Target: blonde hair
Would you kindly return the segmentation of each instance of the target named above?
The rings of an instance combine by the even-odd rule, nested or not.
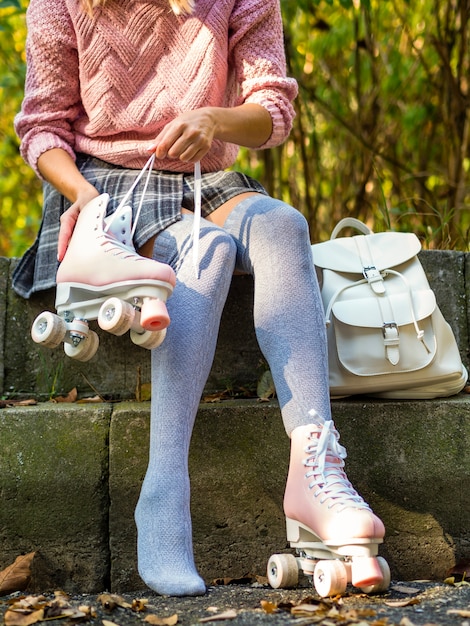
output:
[[[194,11],[195,0],[168,0],[170,7],[175,15],[190,14]],[[82,0],[86,11],[90,14],[92,14],[94,9],[100,6],[104,6],[107,0]]]

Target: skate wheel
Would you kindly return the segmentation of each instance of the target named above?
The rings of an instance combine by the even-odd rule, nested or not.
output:
[[[90,360],[96,353],[99,345],[99,339],[97,334],[93,331],[89,329],[87,336],[79,342],[76,346],[70,343],[64,343],[64,350],[67,356],[76,360],[83,362]]]
[[[147,331],[141,333],[131,330],[130,337],[133,343],[143,348],[149,349],[157,348],[163,341],[166,335],[166,329],[157,332]]]
[[[271,587],[276,589],[281,588],[290,588],[294,587],[298,584],[299,574],[298,566],[296,558],[291,554],[275,554],[270,557],[267,567],[267,573],[268,581]]]
[[[315,568],[313,580],[314,586],[317,592],[321,597],[325,597],[343,594],[346,590],[347,586],[347,572],[346,568],[342,562],[338,560],[326,560],[319,561]]]
[[[117,336],[121,336],[131,328],[135,315],[135,310],[131,304],[116,297],[112,297],[105,301],[102,305],[98,314],[97,320],[100,328]]]
[[[170,324],[170,320],[165,302],[155,298],[149,298],[144,300],[141,310],[140,324],[144,330],[151,331],[159,331],[165,329]]]
[[[45,311],[38,316],[33,323],[31,330],[31,336],[34,342],[50,348],[55,348],[63,341],[66,333],[66,323],[64,319],[57,315],[48,311]]]
[[[360,587],[361,591],[367,594],[373,594],[382,593],[387,591],[390,585],[391,580],[391,576],[390,569],[386,560],[382,557],[377,557],[377,562],[381,571],[383,578],[381,582],[374,584]]]

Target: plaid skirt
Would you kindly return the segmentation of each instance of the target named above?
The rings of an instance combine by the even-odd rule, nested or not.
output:
[[[35,242],[26,252],[16,267],[13,276],[13,287],[20,296],[28,299],[33,293],[55,287],[55,278],[58,267],[57,250],[60,216],[71,204],[49,184],[45,182],[44,189],[42,222]],[[138,249],[148,240],[181,218],[181,207],[193,210],[194,204],[194,175],[152,170],[144,198],[134,238],[134,245]],[[115,210],[138,176],[140,170],[128,169],[113,165],[91,156],[81,154],[77,156],[77,166],[86,179],[101,193],[107,192],[110,196],[107,212],[109,214]],[[239,172],[233,170],[202,174],[202,187],[201,210],[203,218],[232,198],[247,191],[252,191],[267,194],[263,186],[255,180]],[[140,203],[145,183],[146,173],[133,191],[130,202],[135,211]]]

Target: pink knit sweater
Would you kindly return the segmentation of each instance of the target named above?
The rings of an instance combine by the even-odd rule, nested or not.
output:
[[[259,103],[271,113],[274,131],[264,147],[271,147],[284,141],[290,131],[294,113],[291,103],[297,92],[297,83],[286,74],[279,0],[196,0],[196,12],[189,17],[173,15],[166,0],[110,0],[90,18],[81,8],[80,0],[31,0],[28,11],[27,75],[23,105],[15,120],[15,128],[21,140],[21,154],[37,172],[37,160],[43,152],[56,147],[64,148],[73,158],[76,152],[84,152],[115,164],[133,168],[141,168],[148,157],[147,147],[167,122],[182,112],[204,106],[232,106],[245,102]],[[201,164],[205,172],[223,169],[233,164],[239,147],[214,140],[212,148]],[[190,172],[194,166],[169,159],[156,163],[157,169]]]

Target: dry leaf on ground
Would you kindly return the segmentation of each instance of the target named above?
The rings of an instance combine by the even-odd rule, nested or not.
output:
[[[120,626],[114,622],[107,620],[102,620],[102,622],[103,626]]]
[[[12,564],[0,572],[0,595],[5,595],[17,591],[22,591],[28,586],[31,576],[31,564],[36,552],[32,552],[25,555],[18,556]]]
[[[261,600],[261,606],[265,613],[270,614],[272,614],[278,611],[278,608],[276,604],[269,601],[263,600]]]
[[[272,398],[276,397],[276,391],[272,375],[270,370],[266,370],[261,376],[257,386],[257,394],[260,401],[267,401]]]
[[[167,617],[160,617],[154,614],[150,614],[143,620],[148,623],[152,626],[175,626],[178,622],[178,616],[177,614]]]
[[[67,395],[68,396],[60,396],[55,398],[51,400],[51,402],[56,403],[72,403],[76,402],[78,395],[77,389],[73,388]]]
[[[18,400],[14,400],[10,399],[6,400],[0,400],[0,408],[14,407],[19,406],[32,406],[37,405],[37,400],[30,398],[31,399]]]
[[[30,612],[26,612],[10,609],[5,612],[4,619],[5,626],[30,626],[44,619],[44,609],[39,609],[35,611]]]
[[[226,611],[209,617],[199,619],[199,623],[206,623],[218,621],[222,621],[229,620],[233,619],[237,617],[237,613],[234,609],[230,609]]]
[[[470,618],[470,610],[460,609],[451,609],[447,611],[447,614],[454,615],[456,615],[463,618]]]
[[[114,610],[117,607],[128,609],[132,609],[133,605],[128,602],[121,596],[114,594],[105,593],[98,596],[97,599],[101,604],[105,610],[110,611]]]
[[[420,600],[416,598],[406,598],[408,599],[392,600],[384,601],[384,604],[390,607],[395,608],[400,608],[416,604],[420,604]]]

